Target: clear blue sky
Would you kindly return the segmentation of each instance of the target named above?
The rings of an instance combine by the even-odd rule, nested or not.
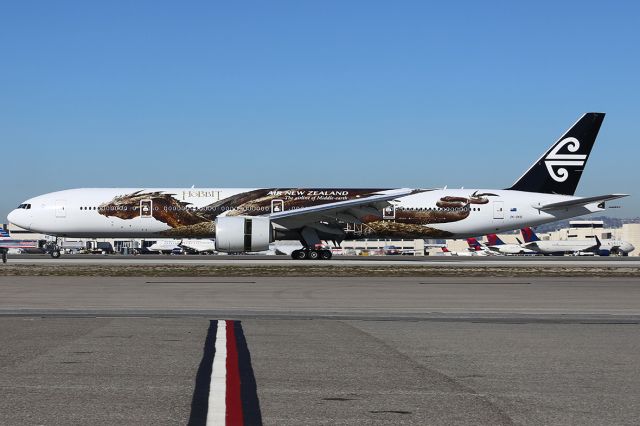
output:
[[[580,196],[623,191],[635,196],[620,202],[619,217],[640,216],[640,194],[635,194],[638,180],[640,101],[640,7],[638,2],[568,1],[502,2],[348,1],[25,1],[4,1],[0,7],[0,133],[4,180],[0,209],[3,219],[11,208],[30,196],[71,187],[110,186],[408,186],[423,187],[454,186],[497,188],[507,187],[584,111],[603,111],[608,114],[578,190]]]

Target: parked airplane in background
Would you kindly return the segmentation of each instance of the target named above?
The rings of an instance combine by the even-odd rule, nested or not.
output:
[[[11,250],[17,250],[21,251],[26,250],[31,250],[38,249],[38,241],[20,240],[12,239],[9,232],[5,228],[0,228],[0,254],[3,263],[7,263],[7,253]]]
[[[521,230],[525,242],[524,247],[546,255],[556,255],[589,253],[602,256],[615,255],[619,255],[626,256],[636,248],[626,241],[610,239],[601,240],[596,236],[592,239],[580,240],[576,239],[562,240],[540,240],[531,228],[527,227]]]
[[[497,253],[508,255],[512,255],[533,254],[537,254],[537,252],[533,250],[524,247],[520,244],[508,244],[503,241],[495,234],[488,234],[487,239],[488,243],[487,244],[488,249]]]
[[[158,252],[166,254],[169,254],[176,250],[182,251],[180,244],[181,240],[171,239],[161,239],[147,247],[147,250],[154,252]]]
[[[479,255],[475,252],[475,250],[468,249],[467,251],[452,251],[450,250],[446,247],[441,247],[442,252],[441,255],[448,256],[475,256]]]
[[[291,253],[294,259],[329,259],[332,251],[316,248],[322,240],[339,242],[348,238],[408,239],[423,238],[462,238],[517,229],[604,210],[606,201],[624,197],[624,194],[610,194],[583,198],[573,196],[603,120],[605,113],[586,113],[555,143],[508,189],[381,189],[321,188],[202,189],[94,188],[65,190],[42,195],[27,200],[9,215],[9,221],[25,229],[58,237],[167,238],[215,238],[215,250],[225,252],[253,252],[267,250],[273,240],[300,240],[304,247]],[[53,246],[52,257],[60,256],[57,248]]]
[[[467,239],[467,243],[471,252],[475,255],[479,256],[483,256],[496,255],[487,246],[473,237]]]
[[[215,253],[215,241],[208,239],[185,239],[180,243],[180,247],[189,252],[202,254],[211,253]]]

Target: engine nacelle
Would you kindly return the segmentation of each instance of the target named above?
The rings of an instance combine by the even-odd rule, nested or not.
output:
[[[268,250],[269,244],[272,240],[272,227],[269,218],[263,217],[233,216],[224,216],[216,218],[215,225],[216,230],[215,243],[215,247],[217,251],[228,252],[251,252]]]

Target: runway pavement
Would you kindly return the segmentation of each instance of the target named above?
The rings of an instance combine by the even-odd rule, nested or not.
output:
[[[0,424],[203,424],[207,416],[223,413],[246,416],[247,424],[297,425],[316,424],[635,424],[640,415],[640,367],[636,360],[640,349],[640,278],[293,278],[259,277],[240,278],[50,277],[0,277]],[[213,380],[215,365],[225,365],[226,388]]]

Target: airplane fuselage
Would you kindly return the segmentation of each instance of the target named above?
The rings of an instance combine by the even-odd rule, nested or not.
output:
[[[208,188],[204,189],[184,188],[86,188],[54,192],[31,198],[20,205],[30,207],[16,209],[8,216],[11,222],[25,229],[59,237],[192,238],[215,238],[215,228],[212,224],[217,218],[227,216],[269,216],[275,213],[350,200],[361,200],[372,195],[394,190],[386,189],[321,188],[251,189]],[[548,204],[578,199],[580,197],[506,190],[461,189],[424,190],[392,200],[381,213],[372,208],[370,215],[364,206],[355,207],[353,211],[326,216],[327,223],[338,223],[358,231],[354,236],[377,238],[462,238],[532,226],[602,210],[596,203],[547,211],[538,208]],[[298,239],[289,232],[296,229],[295,221],[283,222],[275,220],[273,224],[278,239]],[[324,221],[320,214],[318,230]]]

